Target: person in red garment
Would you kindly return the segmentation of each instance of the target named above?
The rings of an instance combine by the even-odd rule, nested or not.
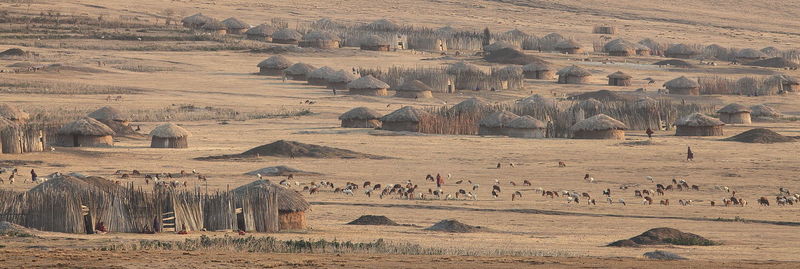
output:
[[[442,188],[440,187],[445,184],[444,178],[439,174],[437,174],[436,179],[436,183],[438,188]]]

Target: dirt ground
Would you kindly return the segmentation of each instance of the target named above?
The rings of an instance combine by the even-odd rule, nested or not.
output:
[[[643,131],[628,131],[626,141],[612,141],[433,135],[387,135],[383,132],[339,128],[338,115],[354,107],[365,106],[386,114],[405,105],[441,107],[476,95],[494,101],[510,101],[536,93],[551,96],[607,89],[629,91],[646,86],[642,78],[651,77],[660,83],[679,76],[719,75],[731,77],[783,73],[798,76],[798,72],[723,64],[694,71],[663,69],[648,65],[660,57],[634,57],[611,64],[578,62],[565,55],[529,52],[561,66],[578,63],[593,72],[590,85],[562,85],[549,81],[526,81],[526,90],[489,93],[436,94],[431,100],[336,95],[324,88],[254,74],[257,63],[272,55],[238,51],[190,51],[184,52],[31,48],[47,61],[90,67],[98,60],[143,61],[175,68],[164,72],[136,72],[93,66],[106,72],[67,71],[56,73],[0,74],[0,79],[51,81],[144,88],[142,93],[124,95],[124,100],[108,102],[105,95],[0,94],[0,102],[12,103],[26,111],[40,107],[93,109],[108,105],[126,109],[160,109],[177,104],[230,108],[245,112],[308,108],[314,113],[307,116],[227,122],[208,120],[177,122],[193,133],[187,149],[152,149],[147,139],[118,138],[112,148],[58,148],[54,151],[0,156],[0,160],[44,161],[20,167],[20,172],[35,169],[40,174],[77,172],[145,185],[141,179],[118,179],[118,169],[176,173],[194,169],[207,176],[208,182],[188,181],[189,188],[213,191],[231,189],[256,179],[243,173],[269,166],[283,165],[323,175],[294,177],[300,186],[319,181],[395,184],[411,180],[424,191],[436,185],[424,180],[427,174],[453,175],[442,188],[447,192],[473,188],[467,181],[478,183],[477,200],[410,200],[368,197],[358,190],[353,197],[326,190],[316,195],[303,194],[313,205],[307,214],[310,230],[274,233],[278,239],[332,239],[365,242],[381,239],[424,246],[485,250],[527,250],[562,253],[557,257],[413,256],[378,254],[260,254],[235,252],[129,251],[92,250],[114,242],[132,242],[139,239],[183,240],[181,236],[169,234],[149,235],[126,234],[86,235],[43,234],[44,239],[1,239],[0,267],[164,267],[183,266],[193,268],[252,267],[288,267],[405,268],[428,267],[432,262],[442,267],[547,268],[587,267],[600,268],[796,268],[800,258],[800,219],[797,206],[758,207],[757,198],[776,196],[779,186],[798,191],[798,143],[754,144],[720,141],[721,137],[674,137],[674,131],[657,131],[650,145],[630,145],[622,143],[648,140]],[[800,11],[800,4],[774,1],[674,1],[667,5],[656,1],[541,1],[527,0],[467,1],[266,1],[239,0],[235,1],[170,1],[169,6],[186,15],[201,12],[223,19],[233,15],[253,24],[275,18],[308,22],[324,17],[351,22],[389,17],[399,22],[438,27],[445,25],[478,30],[486,26],[503,31],[515,28],[541,36],[553,31],[577,38],[588,47],[597,35],[591,35],[591,26],[606,23],[622,26],[622,37],[638,40],[649,37],[672,41],[759,48],[767,46],[791,48],[800,38],[796,30],[800,23],[788,18]],[[343,69],[355,67],[432,66],[449,62],[420,60],[438,56],[407,51],[377,53],[345,48],[334,51],[284,55],[294,61]],[[283,139],[347,149],[393,159],[320,159],[263,157],[256,161],[200,161],[193,158],[235,153]],[[658,227],[670,227],[704,236],[723,245],[698,247],[609,248],[604,245]],[[80,0],[56,3],[64,12],[96,14],[156,14],[166,8],[161,1]],[[395,221],[427,227],[441,220],[454,218],[468,224],[489,227],[493,232],[461,234],[439,233],[406,226],[380,227],[344,225],[360,215],[385,215]],[[677,176],[701,187],[699,191],[668,192],[671,206],[643,205],[631,190],[619,190],[622,184],[640,184],[641,188],[656,188],[645,177],[652,176],[656,183],[668,183]],[[790,116],[800,116],[800,95],[778,96],[704,96],[686,101],[721,105],[736,101],[746,105],[767,104]],[[725,138],[756,127],[767,127],[784,135],[800,136],[800,123],[793,121],[725,127]],[[597,199],[597,205],[567,203],[563,198],[549,199],[537,194],[534,189],[586,191]],[[644,261],[642,253],[662,248],[691,260],[674,262]],[[634,76],[634,85],[622,88],[605,86],[605,75],[620,70]],[[713,186],[725,186],[750,202],[746,207],[720,207],[719,201],[730,194]],[[497,199],[489,194],[496,179],[504,190]],[[146,133],[161,122],[134,122]],[[22,191],[34,185],[18,183],[0,188]],[[601,192],[611,188],[615,202],[608,205]],[[687,145],[695,151],[695,162],[684,160]],[[33,2],[31,10],[49,10],[48,3]],[[27,6],[2,2],[0,8],[23,9]],[[693,206],[677,206],[677,199],[692,199]],[[593,184],[582,180],[586,172],[596,179]],[[0,66],[12,65],[16,60],[0,59]],[[513,191],[522,191],[522,198],[511,201]],[[533,186],[521,186],[522,180],[531,180]],[[0,45],[0,51],[18,46]],[[626,207],[617,202],[620,197],[627,201]],[[557,167],[560,160],[568,167]]]

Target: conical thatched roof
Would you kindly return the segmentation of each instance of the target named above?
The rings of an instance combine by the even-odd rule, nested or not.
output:
[[[749,58],[753,59],[758,58],[767,58],[768,56],[764,53],[760,51],[753,49],[749,48],[747,49],[743,49],[737,52],[736,57],[741,58]]]
[[[542,37],[542,39],[553,40],[565,40],[565,38],[561,35],[557,33],[550,33]]]
[[[432,115],[424,110],[419,109],[409,106],[405,106],[384,116],[380,118],[380,121],[385,122],[420,122],[422,118],[427,117]]]
[[[285,73],[291,75],[307,75],[312,72],[316,69],[314,66],[308,64],[302,63],[295,63],[288,68],[284,70]]]
[[[281,55],[274,55],[276,56],[272,56],[267,59],[260,62],[257,66],[257,67],[261,68],[265,68],[281,70],[289,68],[293,63],[288,59],[285,57]]]
[[[621,71],[617,71],[607,76],[608,78],[623,79],[630,79],[633,77]]]
[[[476,112],[484,110],[492,106],[490,103],[482,99],[477,97],[473,97],[465,100],[453,106],[449,111],[456,113],[472,112]]]
[[[591,76],[591,73],[587,70],[581,67],[574,65],[560,69],[556,74],[560,76],[567,76],[586,77]]]
[[[676,121],[675,125],[678,126],[704,127],[719,126],[725,125],[721,120],[714,118],[708,116],[700,113],[694,113],[687,116]]]
[[[249,29],[244,33],[248,35],[259,36],[265,36],[263,37],[272,36],[277,30],[277,28],[271,25],[267,24],[261,24],[257,26]]]
[[[13,121],[27,121],[30,117],[28,113],[24,112],[16,107],[6,103],[0,103],[0,117]]]
[[[391,42],[386,38],[376,35],[369,35],[371,36],[367,36],[363,41],[362,39],[361,45],[372,46],[382,46],[391,45]]]
[[[367,75],[352,81],[352,82],[348,83],[347,88],[352,89],[389,89],[390,85],[376,78],[371,75]]]
[[[520,30],[515,28],[504,33],[513,37],[524,37],[529,36],[528,34],[523,31]]]
[[[220,22],[216,21],[211,21],[204,24],[203,23],[202,29],[209,30],[226,30],[228,29],[226,25]]]
[[[27,191],[32,193],[52,191],[66,191],[78,195],[98,190],[113,193],[123,192],[127,190],[124,186],[119,185],[112,181],[101,177],[97,177],[93,176],[80,178],[69,175],[53,175],[46,181],[38,185]]]
[[[346,112],[339,116],[339,120],[348,120],[352,119],[363,120],[367,120],[380,119],[383,115],[369,108],[365,107],[356,107]]]
[[[222,21],[222,22],[227,28],[228,29],[246,29],[250,28],[250,25],[236,18],[232,17],[231,17]]]
[[[555,107],[556,103],[555,99],[546,97],[543,96],[538,94],[535,94],[530,96],[523,99],[519,100],[520,103],[528,103],[536,105],[541,105],[549,107]]]
[[[310,209],[310,204],[305,200],[301,194],[295,191],[273,183],[268,180],[257,180],[232,190],[236,194],[241,195],[249,191],[252,191],[256,189],[274,189],[277,193],[278,210],[288,212],[301,212]]]
[[[755,105],[750,107],[751,111],[751,116],[756,117],[774,117],[772,118],[782,117],[782,114],[777,110],[769,106],[761,104],[762,105]]]
[[[409,80],[404,83],[395,89],[397,91],[417,92],[432,91],[434,90],[429,86],[422,82],[418,80]]]
[[[563,40],[557,43],[555,46],[556,49],[575,49],[582,48],[582,46],[577,41],[570,39],[566,40]]]
[[[389,31],[393,31],[398,30],[401,26],[398,24],[390,20],[386,19],[380,19],[367,24],[368,28],[376,30]]]
[[[325,78],[327,82],[332,83],[349,83],[359,78],[358,76],[349,71],[341,70],[340,70],[333,73],[329,74],[329,76]]]
[[[728,105],[717,111],[717,113],[729,113],[727,114],[746,112],[751,112],[750,108],[747,107],[743,105],[736,103],[732,103]]]
[[[518,46],[509,42],[500,40],[489,45],[483,47],[483,50],[487,52],[491,52],[506,48],[519,49],[520,49]]]
[[[607,52],[620,52],[635,51],[637,48],[637,44],[627,41],[623,39],[619,38],[620,39],[616,39],[609,42],[604,45],[604,50]]]
[[[699,83],[696,81],[683,76],[680,77],[669,81],[668,81],[663,85],[668,89],[679,89],[692,88],[696,88],[700,87]]]
[[[698,53],[696,50],[691,47],[687,45],[681,44],[673,44],[666,50],[666,54],[671,55],[693,55]]]
[[[177,125],[173,123],[166,123],[158,126],[150,132],[151,136],[162,138],[173,138],[190,137],[192,134],[182,127]]]
[[[97,136],[101,136],[114,135],[115,133],[111,128],[99,121],[89,117],[85,117],[65,125],[56,133],[66,135],[78,135]]]
[[[548,63],[543,61],[544,62],[535,62],[525,65],[522,67],[524,71],[528,72],[547,71],[553,70],[552,66]]]
[[[482,119],[478,125],[493,128],[501,128],[507,125],[513,120],[519,117],[519,116],[511,112],[507,111],[499,111],[488,115]]]
[[[323,66],[311,72],[307,75],[308,78],[321,79],[325,79],[331,75],[332,74],[336,72],[335,70],[329,67],[325,66]]]
[[[294,30],[286,28],[277,31],[273,33],[273,39],[288,40],[301,40],[303,36],[302,34]]]
[[[312,31],[303,36],[302,40],[307,41],[340,41],[341,39],[336,35],[328,32],[320,31]]]
[[[94,119],[101,121],[131,121],[130,117],[125,113],[113,107],[106,106],[88,114],[87,116]]]
[[[772,55],[772,56],[776,55],[780,53],[780,49],[777,48],[772,46],[768,46],[768,47],[763,48],[760,50],[759,51],[767,55]]]
[[[509,122],[505,127],[509,128],[524,129],[543,129],[548,126],[543,122],[528,115],[524,115],[526,116],[521,116]]]
[[[484,72],[476,65],[464,62],[458,62],[453,64],[452,64],[448,67],[446,71],[450,74],[467,73],[475,73],[480,74]]]
[[[182,23],[194,25],[201,26],[209,22],[215,21],[214,20],[214,19],[205,15],[202,14],[202,13],[198,13],[187,17],[181,20]]]
[[[589,131],[616,130],[623,130],[627,128],[625,124],[604,114],[599,114],[578,122],[570,128],[573,132],[578,131]]]

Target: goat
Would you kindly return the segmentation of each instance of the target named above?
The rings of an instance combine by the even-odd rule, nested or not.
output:
[[[643,204],[652,205],[653,201],[649,196],[645,196],[643,202]]]
[[[700,189],[698,185],[692,185],[691,188],[692,190],[699,191]]]
[[[657,194],[663,196],[665,194],[663,190],[661,189],[657,189],[656,192]]]
[[[607,188],[607,189],[603,191],[603,195],[606,195],[604,196],[610,197],[611,195],[611,193],[610,188]]]
[[[532,186],[531,182],[528,180],[524,180],[523,182],[523,186]]]
[[[761,206],[769,206],[770,204],[769,205],[769,200],[765,197],[760,197],[758,201]]]
[[[624,199],[620,198],[619,201],[619,203],[623,204],[623,206],[626,206],[626,203]]]
[[[562,161],[559,161],[558,163],[558,167],[562,168],[565,167],[566,167],[566,163]]]
[[[363,188],[365,188],[365,189],[369,186],[371,186],[371,182],[369,181],[367,181],[363,183]]]
[[[493,191],[501,192],[501,189],[499,185],[493,185]]]
[[[662,200],[661,199],[660,204],[665,206],[669,206],[669,199],[664,199],[666,200]]]

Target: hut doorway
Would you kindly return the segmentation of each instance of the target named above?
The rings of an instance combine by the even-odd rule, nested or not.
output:
[[[406,48],[404,48],[404,43],[401,41],[397,43],[397,45],[398,49],[402,50]]]
[[[73,135],[72,137],[73,147],[80,147],[80,143],[79,138],[77,135]]]
[[[81,205],[82,213],[83,216],[85,233],[88,234],[94,234],[94,224],[91,213],[88,207],[87,206]]]
[[[247,228],[245,222],[244,214],[242,208],[236,208],[236,212],[237,228],[240,231],[247,231]]]

